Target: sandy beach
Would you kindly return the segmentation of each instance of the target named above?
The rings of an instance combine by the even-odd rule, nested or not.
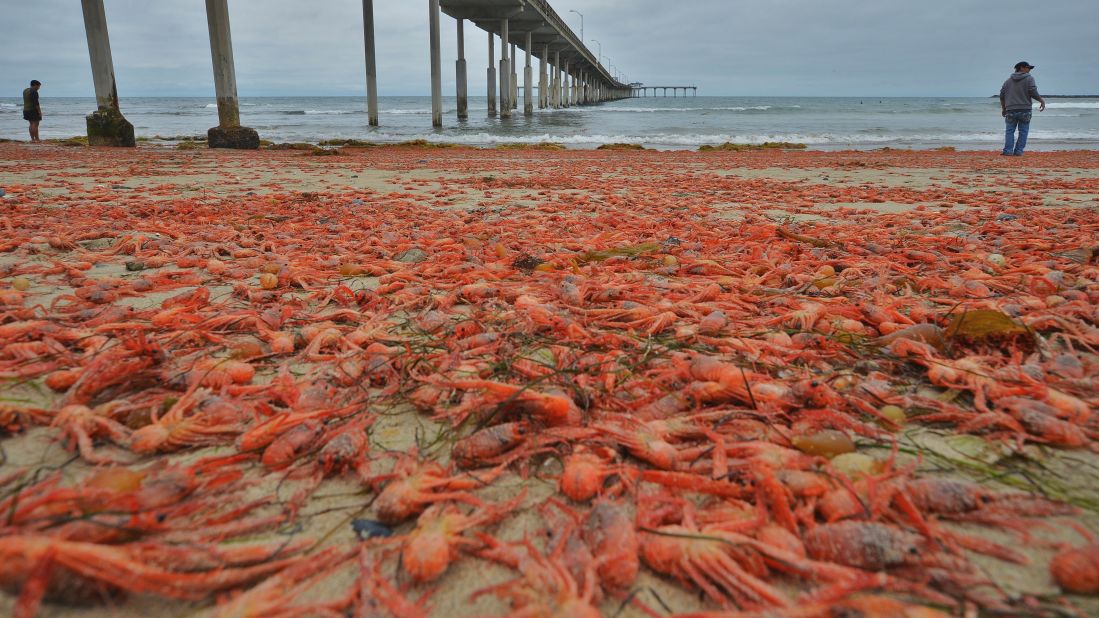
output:
[[[547,438],[560,426],[453,377],[528,385],[539,393],[568,399],[584,420],[563,426],[579,430],[604,427],[688,386],[672,377],[690,355],[706,354],[783,385],[825,381],[829,396],[792,403],[785,390],[770,408],[749,385],[748,398],[693,399],[669,419],[711,412],[706,430],[732,431],[712,421],[725,412],[771,427],[770,437],[790,452],[801,433],[841,432],[868,467],[859,474],[961,480],[1036,500],[1038,513],[1003,512],[1004,519],[927,515],[936,528],[1022,553],[1025,565],[941,539],[921,555],[950,555],[934,567],[972,578],[946,584],[899,568],[895,574],[948,596],[929,600],[916,587],[868,586],[858,594],[881,594],[955,615],[977,610],[1051,616],[1099,614],[1096,598],[1064,594],[1049,573],[1050,560],[1061,547],[1085,544],[1081,529],[1099,534],[1099,420],[1087,419],[1099,404],[1096,305],[1099,300],[1099,158],[1094,151],[1030,153],[1020,159],[987,152],[914,151],[826,152],[771,150],[720,152],[382,147],[238,152],[151,147],[112,149],[0,143],[0,327],[41,319],[36,329],[0,338],[0,504],[12,514],[36,491],[85,485],[98,471],[54,422],[62,406],[126,400],[133,410],[119,420],[127,437],[169,410],[194,385],[248,402],[256,416],[221,442],[136,454],[126,439],[96,433],[93,452],[130,470],[162,470],[241,453],[236,437],[289,405],[265,388],[285,378],[329,386],[327,406],[353,401],[353,415],[320,417],[330,430],[367,417],[369,475],[382,478],[408,452],[450,467],[454,445],[477,425],[457,420],[454,410],[507,411]],[[486,558],[480,531],[509,544],[526,539],[548,556],[547,530],[569,529],[570,518],[546,499],[560,500],[586,522],[589,505],[566,500],[557,488],[564,458],[582,444],[606,446],[614,462],[642,474],[657,467],[606,434],[565,437],[504,463],[495,479],[468,489],[486,505],[517,504],[466,533],[446,572],[430,584],[411,583],[397,554],[415,519],[387,526],[393,537],[372,540],[384,579],[432,616],[508,615],[517,606],[487,588],[516,579],[518,571]],[[319,444],[312,441],[276,470],[249,451],[225,469],[240,472],[238,492],[203,497],[208,522],[271,520],[272,525],[215,539],[176,521],[104,545],[218,543],[228,547],[310,541],[302,555],[361,546],[352,521],[379,519],[375,500],[388,478],[364,483],[352,470],[316,481]],[[1022,325],[1009,339],[977,339],[941,358],[985,363],[997,385],[933,382],[934,362],[904,356],[880,338],[922,321],[947,331],[958,311],[1000,311]],[[594,601],[603,616],[669,615],[738,608],[643,563],[635,581]],[[190,601],[149,594],[41,605],[40,616],[210,616],[252,583]],[[1084,407],[1073,423],[1083,442],[1058,444],[1012,422],[972,423],[979,412],[1008,416],[997,400],[1034,395],[1037,382]],[[163,350],[155,361],[83,398],[46,384],[51,373],[80,367],[139,333]],[[345,597],[366,570],[353,558],[291,595],[302,607]],[[724,433],[725,447],[693,433],[672,443],[693,458],[675,470],[713,480],[695,464],[724,465],[709,450],[728,448],[735,469],[739,437]],[[604,489],[619,496],[632,519],[659,482],[608,478]],[[29,513],[26,521],[0,520],[10,562],[13,538],[52,534],[61,521]],[[204,358],[245,362],[255,375],[214,385],[194,375]],[[823,585],[760,563],[765,579],[790,601]],[[781,508],[750,491],[723,506],[744,519]],[[824,523],[814,510],[817,498],[789,491],[801,533]],[[12,612],[23,575],[0,568],[0,612]],[[454,390],[417,409],[416,388],[444,375]],[[866,399],[878,413],[889,397],[909,402],[896,424],[850,404]],[[674,489],[702,513],[718,513],[713,493]],[[823,456],[804,467],[836,490],[835,472]],[[892,510],[878,518],[918,536],[918,526]],[[210,295],[169,316],[173,301],[198,290]],[[891,302],[903,316],[881,320],[865,307]],[[275,350],[271,332],[291,332],[291,352]],[[1021,364],[1042,368],[1036,379],[1006,373]],[[255,506],[239,518],[226,515],[227,504]],[[716,310],[724,321],[711,330],[699,324]],[[313,338],[324,327],[336,332],[330,345]],[[212,317],[232,314],[240,321],[210,325]],[[579,288],[580,301],[565,300],[568,285]],[[461,473],[489,474],[488,464]]]

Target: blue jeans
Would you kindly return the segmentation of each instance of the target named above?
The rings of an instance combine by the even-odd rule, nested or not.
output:
[[[1005,143],[1003,154],[1008,155],[1022,155],[1026,145],[1032,115],[1032,111],[1008,111],[1005,117],[1006,124]],[[1018,139],[1016,140],[1015,135],[1017,129],[1018,131]]]

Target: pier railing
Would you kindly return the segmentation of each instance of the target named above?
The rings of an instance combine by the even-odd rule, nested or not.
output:
[[[598,59],[575,34],[567,24],[550,5],[547,0],[526,0],[529,4],[533,5],[543,16],[549,24],[558,31],[559,35],[566,39],[570,45],[578,51],[591,66],[595,68],[606,81],[615,88],[626,88],[626,84],[620,82],[605,68],[601,64]]]

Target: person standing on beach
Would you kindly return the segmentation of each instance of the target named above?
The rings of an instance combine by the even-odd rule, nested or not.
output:
[[[29,122],[29,132],[32,143],[38,143],[41,141],[39,137],[39,124],[42,119],[42,113],[40,104],[38,91],[42,84],[37,80],[31,80],[30,87],[23,90],[23,118]]]
[[[1039,111],[1044,111],[1046,106],[1044,98],[1040,95],[1034,78],[1030,73],[1035,67],[1024,61],[1015,64],[1015,72],[1004,83],[1000,92],[1002,114],[1006,122],[1005,144],[1002,155],[1007,156],[1022,156],[1026,145],[1032,114],[1032,100],[1040,101]],[[1016,139],[1016,130],[1018,130],[1018,138]]]

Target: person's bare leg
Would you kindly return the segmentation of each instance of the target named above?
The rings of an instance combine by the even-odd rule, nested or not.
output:
[[[37,143],[41,141],[39,137],[39,122],[35,121],[29,122],[30,126],[29,130],[31,139],[32,142]]]

